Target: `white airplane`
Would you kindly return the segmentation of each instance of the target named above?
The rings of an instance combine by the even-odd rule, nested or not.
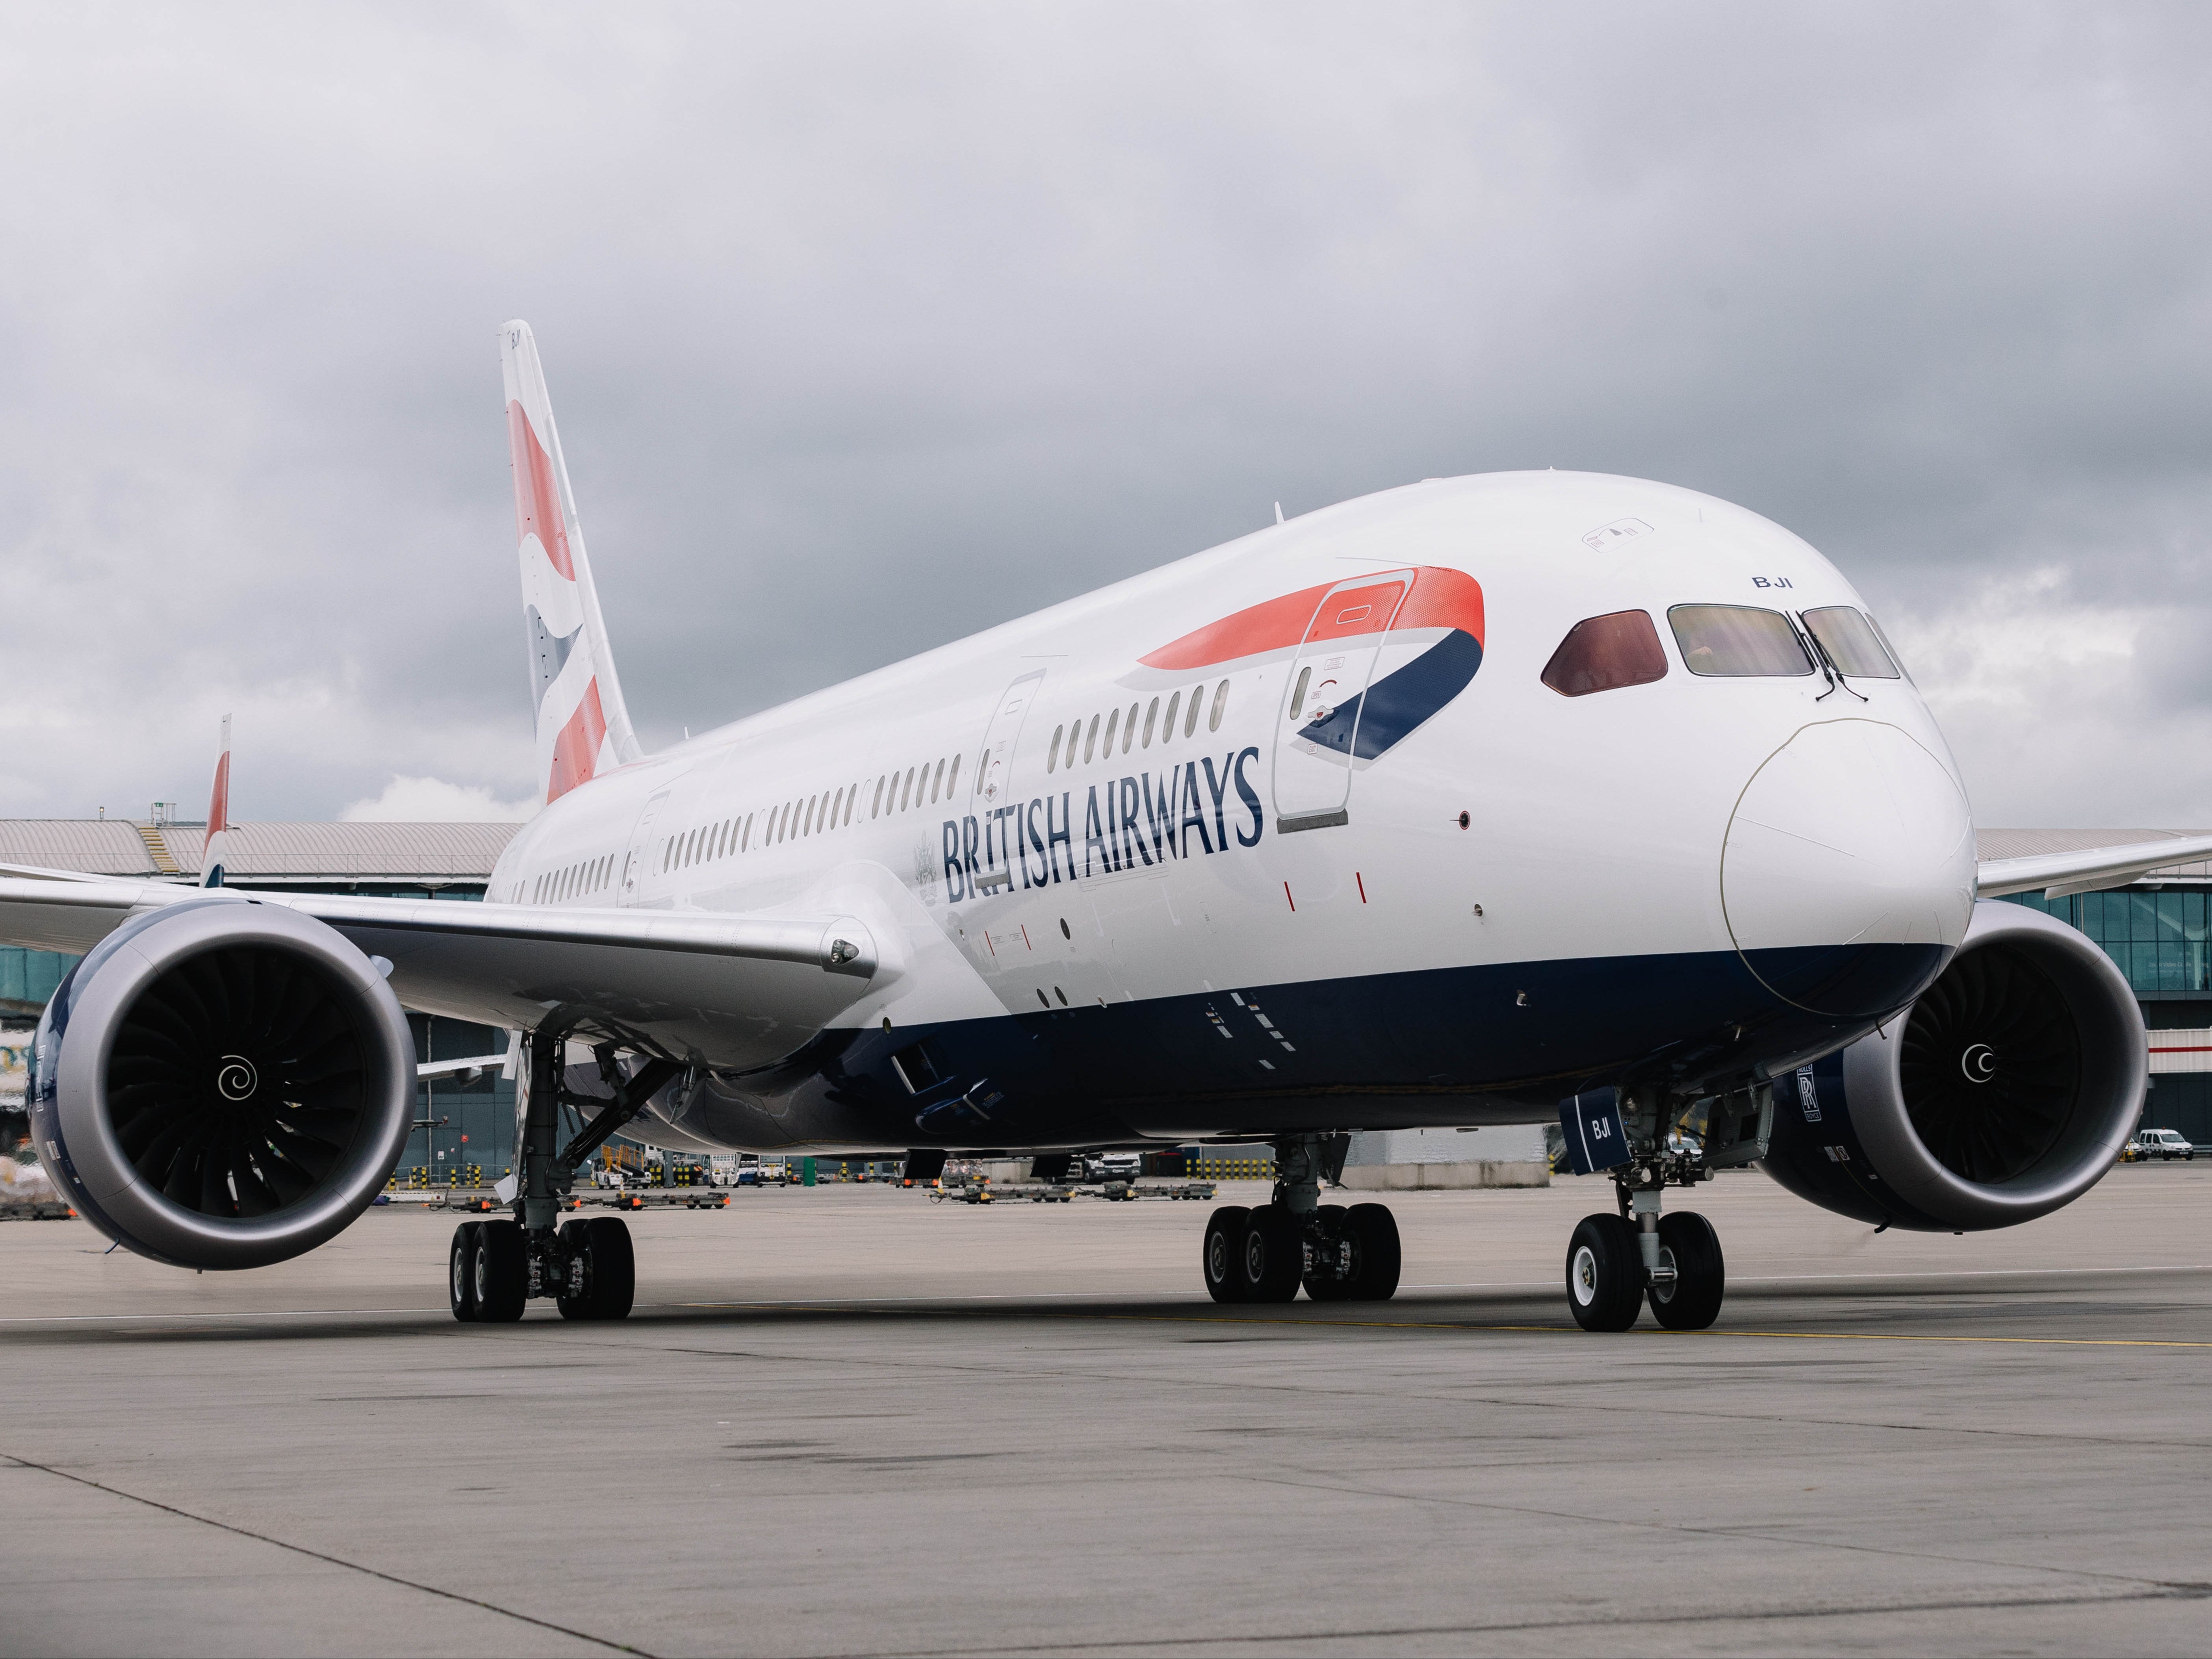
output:
[[[2125,980],[2083,935],[1995,895],[2081,890],[2212,851],[2212,836],[1979,866],[1959,772],[1924,702],[1850,583],[1805,542],[1740,507],[1657,483],[1552,471],[1430,480],[1316,512],[648,755],[626,714],[532,336],[519,320],[501,330],[543,810],[513,839],[481,904],[239,893],[221,886],[219,794],[204,887],[0,872],[0,939],[84,954],[35,1037],[29,1106],[44,1159],[82,1214],[132,1250],[189,1268],[258,1267],[325,1243],[372,1201],[403,1148],[417,1076],[402,1006],[516,1030],[524,1114],[511,1218],[463,1225],[449,1261],[456,1318],[511,1321],[537,1296],[582,1319],[628,1314],[635,1264],[619,1219],[560,1220],[560,1200],[595,1147],[621,1127],[674,1150],[861,1153],[902,1147],[919,1172],[945,1155],[1271,1140],[1279,1177],[1271,1204],[1214,1211],[1200,1252],[1206,1288],[1222,1302],[1387,1298],[1398,1282],[1398,1231],[1387,1207],[1323,1204],[1352,1129],[1560,1121],[1576,1170],[1609,1174],[1618,1201],[1576,1228],[1565,1256],[1569,1308],[1586,1328],[1710,1325],[1725,1286],[1713,1228],[1662,1196],[1748,1162],[1817,1205],[1883,1226],[1960,1231],[2023,1222],[2080,1197],[2115,1159],[2143,1097],[2147,1044]],[[562,1144],[563,1105],[589,1126]]]

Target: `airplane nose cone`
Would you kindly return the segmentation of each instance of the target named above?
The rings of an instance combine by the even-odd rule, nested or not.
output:
[[[1817,1013],[1852,1018],[1883,1015],[1917,995],[1964,938],[1974,902],[1975,848],[1969,806],[1948,768],[1909,734],[1884,722],[1845,719],[1806,726],[1760,766],[1743,792],[1727,830],[1722,861],[1722,904],[1729,931],[1747,966],[1776,995]]]

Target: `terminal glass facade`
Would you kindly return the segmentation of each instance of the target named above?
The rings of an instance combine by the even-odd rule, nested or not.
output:
[[[2212,995],[2212,951],[2208,951],[2208,890],[2183,889],[2152,890],[2128,889],[2046,899],[2038,893],[2011,896],[2009,901],[2041,911],[2078,928],[2102,947],[2124,973],[2139,996],[2161,999]]]

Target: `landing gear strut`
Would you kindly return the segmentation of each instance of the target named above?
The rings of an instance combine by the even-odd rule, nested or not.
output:
[[[580,1218],[559,1225],[560,1211],[577,1171],[596,1149],[641,1112],[648,1100],[683,1069],[674,1062],[647,1059],[626,1079],[620,1073],[611,1043],[593,1049],[612,1097],[571,1096],[564,1088],[566,1042],[571,1027],[550,1023],[531,1035],[519,1181],[514,1203],[514,1218],[463,1224],[454,1232],[449,1258],[449,1300],[454,1319],[469,1323],[519,1321],[532,1297],[554,1297],[564,1318],[618,1321],[631,1310],[635,1291],[635,1255],[626,1224],[617,1217]],[[559,1146],[559,1109],[566,1103],[597,1107],[599,1115],[565,1147]]]
[[[1272,1203],[1256,1208],[1218,1206],[1208,1218],[1200,1261],[1208,1292],[1217,1303],[1289,1303],[1302,1285],[1315,1301],[1385,1301],[1395,1294],[1400,1273],[1401,1251],[1396,1224],[1389,1210],[1380,1204],[1321,1205],[1321,1183],[1340,1174],[1348,1139],[1346,1136],[1300,1135],[1275,1142],[1278,1179]]]
[[[1633,1325],[1646,1302],[1661,1326],[1675,1330],[1707,1329],[1717,1318],[1725,1292],[1725,1261],[1716,1231],[1704,1216],[1692,1212],[1662,1212],[1667,1185],[1689,1187],[1711,1178],[1717,1169],[1750,1162],[1765,1152],[1771,1121],[1771,1091],[1763,1085],[1698,1103],[1677,1120],[1669,1120],[1656,1091],[1597,1091],[1564,1103],[1563,1123],[1584,1118],[1583,1147],[1611,1142],[1629,1151],[1610,1170],[1617,1193],[1617,1213],[1592,1214],[1578,1224],[1568,1244],[1565,1274],[1570,1310],[1583,1330],[1619,1332]]]

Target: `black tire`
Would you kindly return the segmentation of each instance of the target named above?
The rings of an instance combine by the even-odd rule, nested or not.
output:
[[[1296,1298],[1304,1274],[1304,1243],[1301,1228],[1287,1207],[1272,1204],[1251,1210],[1241,1256],[1245,1301],[1259,1304],[1287,1304]]]
[[[1241,1266],[1244,1236],[1249,1228],[1249,1212],[1243,1206],[1220,1206],[1210,1213],[1205,1231],[1201,1262],[1205,1284],[1212,1298],[1221,1304],[1245,1301]]]
[[[635,1251],[627,1224],[617,1217],[596,1218],[591,1224],[591,1278],[587,1289],[594,1320],[619,1321],[626,1318],[633,1310],[635,1299]]]
[[[1678,1277],[1671,1286],[1650,1285],[1648,1297],[1652,1313],[1662,1327],[1677,1330],[1703,1330],[1713,1324],[1721,1309],[1725,1288],[1724,1261],[1717,1233],[1706,1218],[1698,1213],[1683,1212],[1662,1215],[1658,1228],[1663,1264],[1670,1255]]]
[[[1343,1206],[1327,1205],[1317,1207],[1315,1219],[1321,1243],[1320,1260],[1314,1264],[1317,1270],[1307,1273],[1303,1284],[1309,1298],[1316,1302],[1339,1302],[1352,1299],[1355,1294],[1359,1259],[1356,1245],[1352,1244],[1347,1212]],[[1351,1248],[1351,1273],[1340,1274],[1337,1270],[1348,1244]]]
[[[474,1251],[480,1223],[464,1223],[456,1226],[450,1246],[448,1282],[450,1304],[453,1318],[459,1322],[474,1322],[477,1316],[474,1277]]]
[[[1402,1261],[1401,1239],[1393,1212],[1386,1205],[1364,1203],[1351,1206],[1346,1218],[1357,1246],[1358,1272],[1356,1288],[1346,1299],[1370,1302],[1388,1301],[1394,1297],[1400,1280]]]
[[[1635,1322],[1644,1302],[1644,1275],[1639,1247],[1633,1229],[1618,1214],[1596,1213],[1587,1217],[1573,1231],[1566,1256],[1566,1278],[1569,1307],[1579,1327],[1596,1332],[1624,1332]]]
[[[521,1319],[528,1294],[528,1260],[526,1244],[521,1226],[510,1219],[479,1223],[471,1258],[477,1322],[511,1322]]]

